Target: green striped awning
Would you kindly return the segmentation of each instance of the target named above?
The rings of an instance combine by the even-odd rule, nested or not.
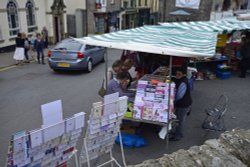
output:
[[[250,29],[250,22],[248,21],[240,21],[233,19],[234,20],[226,19],[225,20],[213,21],[202,21],[192,22],[194,21],[188,22],[174,22],[168,23],[170,22],[164,23],[160,23],[160,25],[171,28],[181,28],[185,30],[190,30],[207,32],[211,32],[226,33],[231,32],[237,30],[245,30]]]
[[[79,38],[75,38],[75,40],[82,42],[86,44],[105,47],[110,48],[114,48],[118,49],[135,51],[152,53],[168,55],[174,56],[191,57],[199,57],[197,56],[209,57],[214,56],[217,38],[217,33],[213,32],[199,32],[191,30],[185,30],[178,28],[170,28],[163,26],[143,26],[143,27],[120,31],[101,35],[97,35],[89,37]]]

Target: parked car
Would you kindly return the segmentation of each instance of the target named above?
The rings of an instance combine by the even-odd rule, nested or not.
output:
[[[104,57],[105,51],[105,49],[101,47],[92,46],[90,45],[86,45],[77,41],[73,39],[65,39],[57,44],[53,49],[48,52],[48,61],[50,68],[51,68],[55,71],[62,70],[86,70],[91,73],[92,69],[93,65],[94,65],[100,62],[104,62],[105,61]]]

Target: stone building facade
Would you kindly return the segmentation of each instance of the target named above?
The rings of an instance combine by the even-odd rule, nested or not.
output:
[[[87,6],[87,27],[88,31],[87,34],[100,34],[114,31],[118,30],[119,24],[119,15],[121,7],[121,0],[87,0],[86,4]]]
[[[51,43],[55,43],[62,40],[69,35],[73,34],[76,37],[78,32],[79,36],[83,36],[82,28],[84,28],[84,23],[77,25],[83,20],[82,13],[80,13],[81,18],[77,14],[79,13],[78,10],[86,10],[85,0],[72,0],[68,1],[60,0],[0,0],[0,17],[1,21],[0,28],[0,47],[1,51],[12,49],[15,45],[15,39],[18,32],[22,32],[26,33],[29,37],[35,34],[40,32],[44,26],[48,29],[49,41]],[[73,15],[73,25],[70,21],[68,25],[68,16]],[[68,28],[71,28],[71,34],[68,33]]]
[[[159,1],[160,5],[159,12],[160,17],[160,21],[168,22],[183,21],[201,21],[201,20],[205,21],[210,19],[210,13],[212,8],[213,2],[213,0],[200,0],[200,4],[198,9],[182,8],[176,7],[176,0],[161,0]],[[170,13],[178,10],[182,10],[190,14],[191,15],[171,15]]]

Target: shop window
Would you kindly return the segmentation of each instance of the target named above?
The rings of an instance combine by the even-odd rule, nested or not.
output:
[[[223,5],[223,11],[225,11],[229,9],[231,5],[231,0],[224,0]]]
[[[35,15],[35,6],[33,0],[28,0],[26,4],[26,15],[28,28],[28,32],[33,32],[37,30]]]
[[[126,1],[124,1],[123,4],[124,9],[128,8],[128,2]]]
[[[11,0],[10,0],[7,5],[7,14],[8,18],[9,30],[10,36],[18,35],[16,34],[18,33],[20,28],[19,27],[19,19],[18,14],[17,3],[15,1]]]
[[[98,18],[96,24],[96,33],[100,33],[100,34],[105,32],[105,22],[104,18]]]
[[[131,0],[131,7],[134,8],[136,7],[136,0]]]

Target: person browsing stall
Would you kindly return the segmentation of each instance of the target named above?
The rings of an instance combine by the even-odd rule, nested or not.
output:
[[[132,67],[134,63],[132,59],[126,59],[123,64],[122,67],[122,71],[126,73],[127,73],[128,76],[130,81],[128,85],[128,88],[130,86],[133,81],[133,79],[129,71]]]
[[[123,62],[120,60],[116,60],[112,65],[112,66],[113,67],[108,69],[108,74],[107,75],[108,81],[109,81],[116,77],[117,73],[121,72]]]
[[[185,68],[181,68],[176,70],[176,82],[175,80],[176,85],[177,93],[176,91],[175,106],[176,109],[175,113],[179,122],[178,127],[177,125],[174,135],[174,137],[170,139],[175,141],[179,140],[184,137],[183,133],[184,129],[185,119],[192,103],[192,101],[189,83],[187,78],[186,75],[186,70]]]
[[[135,95],[135,93],[127,90],[127,87],[130,81],[128,76],[126,72],[121,72],[117,74],[116,77],[115,77],[111,80],[110,81],[108,85],[107,92],[106,90],[106,95],[118,92],[119,93],[119,97],[124,96],[128,96],[126,97],[133,98]]]

